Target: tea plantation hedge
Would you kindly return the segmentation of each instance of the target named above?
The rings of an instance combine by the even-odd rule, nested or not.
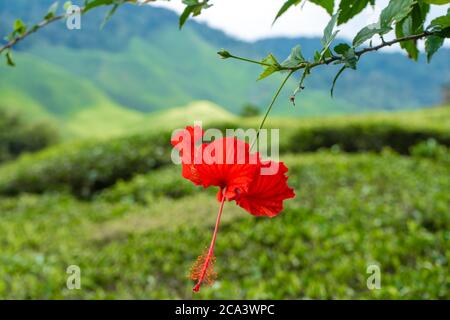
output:
[[[24,156],[18,160],[0,168],[0,193],[10,195],[23,192],[32,193],[41,193],[47,191],[58,191],[65,190],[81,197],[89,197],[94,193],[113,184],[120,179],[128,179],[137,173],[142,173],[161,166],[170,162],[170,155],[171,147],[169,143],[170,134],[161,134],[143,135],[112,139],[108,141],[72,143],[53,147],[38,153]]]
[[[14,162],[0,167],[0,194],[37,193],[66,190],[80,197],[90,197],[98,191],[115,184],[119,180],[127,180],[139,173],[144,173],[150,170],[170,163],[170,131],[159,133],[146,133],[103,141],[91,141],[58,145],[38,153],[23,156]],[[389,148],[401,154],[409,154],[415,145],[433,140],[439,146],[450,146],[450,108],[436,108],[427,110],[398,115],[379,115],[295,120],[291,119],[269,119],[268,128],[280,128],[280,152],[285,153],[296,153],[331,148],[347,152],[379,152],[385,148]],[[220,129],[241,127],[246,128],[257,127],[259,119],[242,119],[241,121],[216,124],[211,126]]]

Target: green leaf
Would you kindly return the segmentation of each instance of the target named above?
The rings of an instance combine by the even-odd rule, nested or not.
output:
[[[333,32],[337,22],[338,14],[336,14],[332,16],[332,17],[324,30],[324,32],[322,40],[322,46],[325,43],[329,42],[329,41],[332,37]]]
[[[413,35],[423,32],[424,28],[424,22],[429,11],[430,5],[421,1],[414,4],[411,14],[409,15],[401,21],[396,24],[395,32],[397,38]],[[417,40],[401,41],[400,44],[401,48],[405,49],[411,59],[418,61],[419,51],[417,47]]]
[[[356,55],[354,48],[345,43],[340,43],[342,44],[337,45],[334,49],[335,52],[340,55],[341,59],[336,62],[338,64],[343,62],[346,68],[356,69],[357,61],[358,63],[358,58]]]
[[[450,0],[422,0],[425,2],[429,4],[442,5],[450,3]]]
[[[323,51],[322,56],[324,58],[328,58],[332,56],[332,53],[329,47],[327,48]]]
[[[106,5],[110,5],[114,3],[116,1],[114,0],[92,0],[86,2],[84,12],[86,12],[93,9],[93,8]]]
[[[315,51],[314,56],[314,62],[316,62],[316,63],[320,61],[321,57],[321,55],[319,51]]]
[[[366,41],[372,38],[374,35],[379,34],[384,34],[388,32],[393,29],[390,27],[380,27],[380,23],[378,22],[379,23],[374,23],[367,26],[361,29],[357,34],[353,40],[353,46],[356,47],[360,46],[362,44]]]
[[[298,45],[292,49],[290,54],[285,61],[282,62],[281,66],[283,67],[290,68],[298,66],[300,63],[305,62],[305,59],[302,54],[300,45]]]
[[[391,0],[386,8],[381,12],[380,19],[380,27],[383,28],[391,27],[394,22],[402,21],[401,20],[408,16],[417,0]]]
[[[376,23],[371,24],[361,29],[358,33],[353,40],[353,46],[355,47],[359,46],[368,40],[372,38],[375,34],[383,35],[387,33],[392,30],[392,24],[395,22],[399,23],[409,15],[413,9],[413,7],[417,2],[417,0],[391,0],[386,8],[383,9],[380,16],[380,21]],[[402,31],[402,25],[398,29],[399,32]],[[427,12],[424,8],[423,10]],[[425,12],[424,16],[427,14]]]
[[[276,20],[288,10],[291,6],[295,5],[295,6],[301,3],[303,1],[301,0],[287,0],[282,6],[275,17],[273,22],[274,24]]]
[[[267,65],[264,69],[264,71],[262,72],[257,80],[260,80],[265,78],[269,76],[275,72],[279,71],[281,68],[280,64],[278,62],[275,57],[271,54],[270,54],[265,58],[261,61],[261,62]]]
[[[321,59],[325,56],[329,55],[332,53],[328,50],[332,42],[336,37],[339,31],[334,31],[335,26],[336,26],[339,13],[339,12],[332,16],[332,17],[324,30],[323,36],[321,40],[321,41],[323,48],[321,52],[321,56],[320,59]]]
[[[334,51],[339,54],[343,55],[344,54],[351,48],[348,44],[344,43],[342,43],[338,44],[338,45],[334,47]]]
[[[358,59],[353,48],[350,48],[344,55],[344,65],[348,68],[352,68],[350,69],[356,70],[357,66]]]
[[[334,8],[334,0],[310,0],[310,2],[314,3],[322,7],[331,15],[333,14]]]
[[[100,29],[103,29],[105,26],[109,21],[115,13],[119,7],[120,5],[124,3],[124,1],[121,1],[121,3],[117,3],[112,6],[112,7],[107,13],[101,24]]]
[[[22,35],[26,32],[27,28],[25,24],[20,19],[16,19],[14,23],[14,33],[17,34]]]
[[[412,16],[408,16],[407,18],[396,24],[396,30],[395,30],[397,38],[401,38],[407,36],[415,34],[413,28],[413,20]],[[410,41],[406,41],[400,42],[400,44],[401,48],[405,49],[408,54],[408,55],[412,60],[417,61],[419,53],[419,51],[416,44],[417,40],[408,40]]]
[[[443,45],[444,41],[444,38],[437,36],[428,36],[425,42],[425,49],[427,56],[427,61],[430,62],[433,56],[439,49]]]
[[[269,54],[268,56],[263,59],[262,60],[261,62],[265,64],[274,65],[279,65],[276,58],[272,55],[274,54]]]
[[[332,84],[331,90],[330,91],[331,97],[333,97],[334,91],[335,86],[337,81],[339,77],[347,67],[345,66],[343,66],[338,72],[334,78]]]
[[[348,21],[363,10],[370,2],[371,4],[371,0],[341,0],[340,4],[339,5],[339,9],[341,12],[338,18],[338,25],[340,25]]]
[[[190,15],[192,14],[192,16],[196,16],[200,15],[202,10],[210,7],[213,5],[208,4],[208,0],[203,1],[195,0],[184,0],[182,1],[186,6],[186,7],[183,12],[180,16],[179,21],[179,28],[181,29],[186,22]]]
[[[8,50],[5,55],[6,59],[7,65],[13,67],[15,66],[15,64],[12,58],[12,54],[11,51]]]
[[[40,28],[38,24],[33,25],[30,29],[29,28],[30,32],[35,32]]]
[[[193,12],[193,8],[191,7],[186,7],[183,12],[180,16],[179,21],[179,28],[181,29],[189,17],[192,12]]]
[[[58,2],[54,2],[49,8],[47,13],[44,18],[44,20],[48,20],[52,19],[55,15],[58,8],[59,4]]]
[[[424,24],[426,20],[426,18],[430,10],[430,5],[421,1],[419,1],[415,6],[414,4],[413,10],[411,14],[412,20],[413,18],[412,25],[412,32],[416,34],[424,31]]]
[[[430,24],[427,29],[432,29],[436,30],[437,29],[442,30],[446,28],[450,27],[450,8],[449,8],[446,15],[438,17],[432,20]]]
[[[66,12],[69,8],[70,7],[72,6],[72,1],[66,1],[63,6],[63,7]]]

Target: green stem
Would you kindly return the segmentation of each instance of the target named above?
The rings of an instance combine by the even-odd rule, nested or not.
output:
[[[298,86],[298,90],[303,90],[304,88],[304,82],[306,78],[306,77],[310,72],[310,67],[308,66],[306,67],[305,67],[301,77],[301,79]]]
[[[251,150],[258,139],[260,134],[260,132],[264,125],[266,121],[268,116],[272,109],[274,104],[282,90],[288,80],[291,76],[296,70],[291,70],[281,83],[278,89],[272,99],[270,104],[269,105],[260,125],[258,129],[256,137],[251,146],[250,149]]]
[[[229,54],[231,55],[227,58],[230,58],[246,62],[251,62],[249,63],[257,64],[263,66],[269,67],[273,67],[275,65],[268,63],[266,63],[259,61],[247,58],[236,56]],[[303,68],[307,66],[308,64],[307,62],[303,62],[298,65],[294,67],[284,67],[280,65],[278,65],[278,71],[296,71]]]
[[[260,61],[250,59],[236,56],[232,55],[230,55],[229,58],[233,58],[234,59],[243,61],[264,66],[272,66],[272,64],[260,62]]]

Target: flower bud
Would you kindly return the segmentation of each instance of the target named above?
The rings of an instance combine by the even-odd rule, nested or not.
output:
[[[226,59],[231,57],[232,55],[227,51],[223,49],[218,52],[218,53],[222,59]]]

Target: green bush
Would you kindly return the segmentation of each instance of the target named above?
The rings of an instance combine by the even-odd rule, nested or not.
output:
[[[112,185],[119,179],[128,179],[137,173],[142,173],[170,162],[170,134],[138,135],[104,141],[80,142],[56,146],[35,154],[22,157],[13,163],[3,166],[0,170],[0,193],[10,195],[23,192],[36,193],[41,193],[45,191],[56,191],[67,190],[78,196],[85,197],[90,197],[97,191]]]
[[[298,119],[280,118],[269,118],[265,127],[269,128],[280,129],[280,152],[308,152],[337,146],[340,150],[348,152],[361,152],[372,151],[379,152],[388,147],[402,154],[408,154],[412,146],[429,139],[434,139],[442,145],[450,146],[450,107],[441,107],[412,112],[404,112],[384,114],[385,113],[353,116],[342,116]],[[212,125],[220,129],[241,127],[246,128],[258,128],[260,119],[251,119]]]
[[[260,115],[261,111],[259,107],[253,104],[249,103],[248,103],[243,106],[241,111],[240,114],[241,117],[255,117],[259,115]]]
[[[383,123],[362,123],[331,127],[327,126],[310,128],[300,128],[290,137],[288,147],[290,152],[301,152],[314,151],[323,148],[330,148],[337,145],[342,151],[349,152],[361,152],[372,151],[379,152],[388,147],[402,154],[408,154],[411,147],[419,143],[428,139],[433,138],[445,145],[450,145],[450,131],[444,130],[435,130],[423,129],[417,130],[395,124]]]
[[[181,174],[181,167],[176,170],[171,166],[170,167],[153,170],[149,173],[135,176],[132,180],[128,181],[120,180],[113,186],[107,189],[98,195],[98,200],[104,200],[110,202],[125,202],[146,204],[160,197],[166,197],[172,199],[177,199],[194,194],[197,191],[205,189],[198,187],[183,178]]]
[[[50,123],[46,121],[36,122],[27,122],[18,114],[6,110],[0,109],[0,163],[13,159],[25,152],[34,152],[45,148],[58,141],[58,133],[55,127]]]
[[[232,203],[226,202],[216,246],[218,280],[213,287],[205,287],[196,295],[192,295],[192,283],[186,275],[194,260],[209,243],[219,204],[214,195],[201,190],[181,198],[158,197],[162,190],[149,186],[141,196],[154,200],[144,204],[118,201],[80,201],[70,196],[57,194],[31,195],[0,199],[1,222],[0,227],[0,299],[178,299],[242,299],[353,299],[448,299],[449,229],[450,167],[438,161],[387,154],[317,154],[287,155],[283,157],[289,168],[289,183],[296,188],[297,198],[285,202],[286,210],[274,219],[253,217]],[[82,273],[81,290],[68,290],[66,268],[73,264],[80,266]],[[381,272],[381,290],[367,289],[367,265],[379,264]],[[161,170],[168,170],[160,175],[172,180],[180,174],[178,166],[147,173],[149,181]],[[192,184],[188,181],[179,181],[181,189]],[[133,181],[124,184],[134,185]]]
[[[439,144],[435,139],[429,139],[426,141],[418,144],[410,148],[410,154],[416,157],[428,158],[436,160],[450,162],[450,148],[446,146]]]

